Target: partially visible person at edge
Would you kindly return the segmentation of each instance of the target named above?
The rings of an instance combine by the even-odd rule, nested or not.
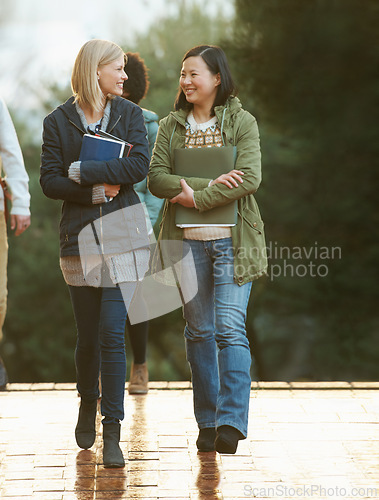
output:
[[[24,232],[30,225],[31,221],[30,212],[30,196],[28,188],[29,177],[25,169],[23,158],[21,150],[13,123],[5,103],[0,97],[0,171],[3,171],[6,177],[4,181],[7,189],[11,192],[12,196],[10,215],[10,226],[11,230],[15,230],[15,235],[18,236]],[[5,216],[5,206],[6,200],[4,196],[4,190],[0,187],[0,343],[3,337],[3,327],[5,319],[7,306],[7,267],[8,255],[7,222]],[[4,390],[8,381],[8,376],[5,366],[0,356],[0,390]]]
[[[45,195],[53,199],[63,200],[60,228],[60,266],[69,290],[77,327],[77,342],[75,356],[77,386],[81,399],[75,435],[78,446],[87,450],[93,445],[96,435],[95,423],[99,393],[99,373],[101,373],[101,406],[103,434],[103,461],[105,467],[123,467],[125,463],[120,445],[120,422],[124,417],[124,394],[126,374],[125,333],[127,310],[143,268],[148,266],[149,250],[141,248],[117,255],[105,256],[115,286],[101,286],[101,276],[83,276],[78,247],[78,235],[82,228],[103,216],[141,203],[132,186],[146,177],[149,163],[149,153],[142,110],[136,105],[122,98],[123,84],[127,77],[124,70],[126,56],[119,46],[110,41],[93,39],[83,45],[79,52],[74,65],[71,82],[74,95],[45,118],[44,123],[40,182]],[[95,131],[96,127],[132,144],[130,156],[106,161],[78,161],[83,135],[89,130]],[[143,228],[136,225],[129,230],[134,234],[140,233]]]
[[[261,159],[259,135],[256,119],[241,107],[224,52],[217,46],[202,45],[190,49],[183,58],[175,110],[161,121],[148,177],[148,185],[153,194],[166,199],[159,239],[184,240],[189,244],[193,255],[198,284],[198,294],[182,308],[186,323],[184,331],[187,359],[191,368],[195,417],[200,430],[196,443],[198,450],[233,454],[237,451],[238,441],[247,437],[249,403],[251,380],[250,374],[251,356],[245,326],[247,305],[253,281],[266,273],[267,267],[263,226],[258,207],[253,195],[261,182]],[[237,146],[237,155],[234,169],[214,179],[189,177],[183,179],[174,173],[173,154],[175,148]],[[238,221],[235,227],[198,227],[181,229],[175,225],[175,205],[178,203],[186,207],[195,207],[200,213],[238,199]]]
[[[128,390],[130,394],[146,394],[148,391],[148,370],[146,360],[149,321],[131,325],[128,317],[127,322],[127,328],[133,355],[133,362],[131,368]],[[145,97],[149,88],[149,82],[147,68],[143,60],[138,53],[127,52],[127,63],[124,69],[129,78],[124,82],[124,88],[123,97],[137,104]],[[146,206],[148,212],[147,216],[149,219],[148,224],[152,229],[157,221],[164,201],[156,197],[151,194],[147,186],[147,179],[145,179],[133,186],[140,199]],[[152,111],[142,108],[148,138],[150,154],[151,156],[154,146],[158,128],[158,115]]]

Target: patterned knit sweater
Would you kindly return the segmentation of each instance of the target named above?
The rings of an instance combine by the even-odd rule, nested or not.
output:
[[[220,128],[216,116],[207,122],[199,124],[196,122],[191,111],[187,118],[186,125],[186,129],[185,148],[191,148],[220,147],[223,146]],[[186,239],[206,241],[231,237],[231,231],[230,227],[220,226],[212,226],[208,227],[199,227],[183,228],[183,235]]]

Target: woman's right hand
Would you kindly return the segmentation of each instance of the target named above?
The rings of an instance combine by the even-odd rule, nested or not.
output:
[[[243,179],[242,179],[241,175],[244,175],[244,172],[236,170],[233,170],[225,174],[220,175],[219,177],[211,181],[209,185],[211,186],[217,183],[222,183],[229,187],[229,188],[238,187],[238,182],[243,183]]]
[[[114,198],[118,194],[120,189],[120,185],[112,185],[104,183],[103,185],[105,190],[105,196],[112,198]]]

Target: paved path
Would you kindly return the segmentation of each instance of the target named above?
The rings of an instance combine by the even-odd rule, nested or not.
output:
[[[76,446],[73,432],[77,417],[78,399],[74,386],[61,384],[10,385],[8,391],[0,393],[0,499],[82,500],[125,499],[195,499],[204,500],[253,498],[286,499],[379,499],[379,384],[342,383],[312,384],[260,383],[252,385],[249,438],[240,443],[237,454],[233,456],[214,453],[198,453],[195,444],[197,430],[192,411],[192,391],[187,383],[153,383],[147,396],[126,396],[126,415],[122,429],[122,447],[127,463],[124,469],[104,469],[101,462],[101,441],[99,436],[92,450],[80,451]]]

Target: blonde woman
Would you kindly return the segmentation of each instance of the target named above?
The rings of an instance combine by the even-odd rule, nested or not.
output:
[[[101,406],[104,445],[103,458],[105,467],[124,467],[124,459],[119,445],[120,435],[120,422],[124,417],[124,393],[126,370],[124,334],[128,303],[126,289],[131,300],[136,284],[136,269],[126,267],[122,294],[119,286],[101,286],[101,279],[83,276],[79,255],[78,234],[84,227],[102,217],[140,202],[132,186],[146,177],[149,163],[149,153],[142,110],[136,105],[122,98],[123,84],[127,77],[124,68],[127,59],[122,49],[111,41],[93,39],[86,43],[79,52],[74,65],[71,82],[74,95],[44,119],[41,173],[40,181],[43,191],[49,198],[63,200],[60,228],[60,265],[69,290],[77,327],[77,343],[75,353],[77,386],[81,401],[75,435],[78,446],[88,450],[93,444],[96,436],[95,423],[99,390],[99,373],[101,372],[102,397]],[[134,145],[129,156],[108,161],[78,161],[83,135],[98,128]],[[131,259],[138,264],[140,253],[132,251]]]

